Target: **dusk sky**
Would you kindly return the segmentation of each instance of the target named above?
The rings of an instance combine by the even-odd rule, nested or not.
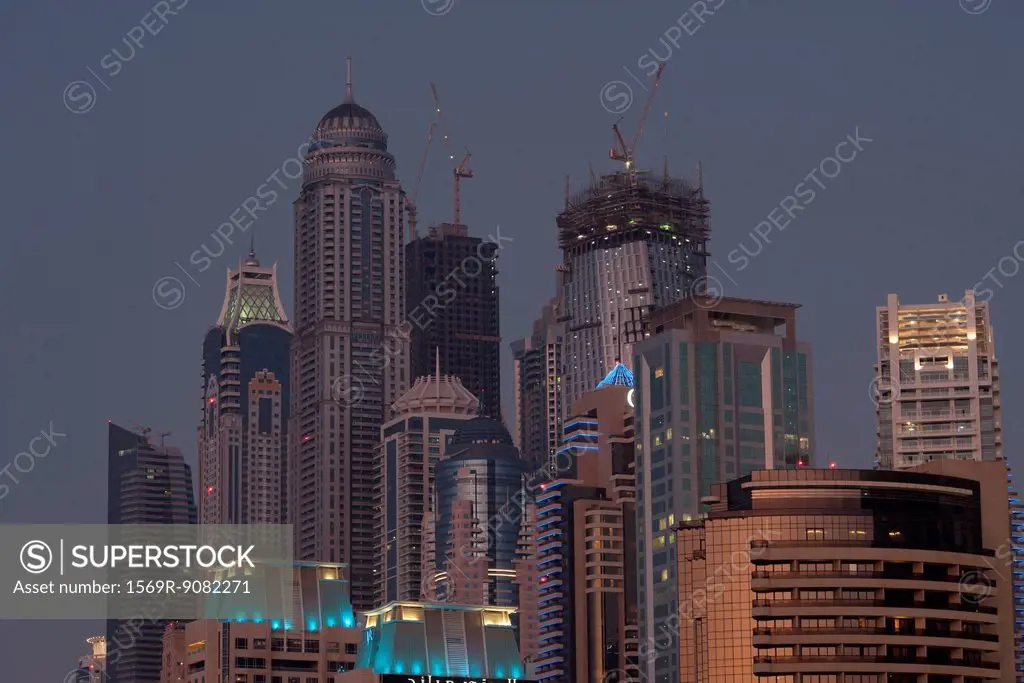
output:
[[[700,159],[712,214],[710,274],[722,281],[726,295],[799,303],[798,336],[814,345],[815,464],[870,468],[876,443],[870,387],[875,359],[875,309],[893,291],[908,303],[927,303],[942,292],[959,301],[967,288],[990,289],[1004,404],[1005,451],[1014,464],[1024,427],[1013,418],[1023,401],[1024,273],[1013,249],[1022,238],[1022,95],[1024,3],[1014,0],[726,1],[702,23],[685,15],[693,2],[585,0],[296,0],[292,2],[167,0],[178,11],[114,70],[109,53],[131,54],[123,41],[153,4],[127,1],[8,0],[0,5],[0,138],[3,150],[0,215],[4,381],[1,468],[49,426],[66,436],[14,484],[0,502],[0,521],[7,523],[104,523],[106,511],[106,422],[150,426],[195,460],[202,338],[222,307],[226,270],[246,254],[252,234],[262,263],[278,262],[286,311],[292,312],[292,212],[301,181],[285,178],[277,201],[204,272],[188,261],[220,224],[291,158],[324,113],[343,99],[346,56],[354,60],[354,96],[385,126],[403,183],[411,192],[434,112],[429,83],[437,83],[455,150],[471,149],[476,177],[463,182],[463,219],[472,234],[511,236],[499,260],[506,421],[512,420],[509,342],[525,335],[554,290],[554,265],[560,261],[554,218],[563,205],[565,173],[580,185],[591,162],[598,173],[617,168],[607,155],[627,84],[635,95],[621,126],[631,136],[643,108],[652,50],[668,62],[638,152],[641,165],[660,169],[666,152],[671,172],[691,176]],[[3,681],[59,682],[103,627],[99,622],[6,622],[0,622]],[[829,178],[784,230],[774,230],[747,267],[728,256],[742,245],[755,254],[754,230],[841,142],[859,131],[861,151]],[[434,141],[418,198],[420,227],[452,219],[451,169],[439,135]],[[186,300],[171,311],[155,305],[154,284],[164,276],[183,280]]]

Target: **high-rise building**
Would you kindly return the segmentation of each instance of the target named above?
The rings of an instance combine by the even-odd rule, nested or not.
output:
[[[138,434],[111,423],[108,427],[108,505],[107,523],[111,525],[197,524],[197,515],[191,469],[177,448],[153,445],[146,434]],[[159,680],[162,660],[162,644],[166,620],[108,620],[106,633],[107,675],[111,683],[152,683]]]
[[[531,471],[535,471],[548,460],[561,445],[563,415],[562,368],[565,333],[564,323],[559,322],[561,307],[560,300],[556,296],[543,308],[541,318],[534,322],[531,336],[512,342],[513,364],[513,390],[515,406],[515,427],[513,435],[522,457]]]
[[[206,334],[203,350],[202,414],[198,437],[199,491],[199,516],[202,524],[286,524],[287,431],[289,404],[289,360],[291,331],[278,291],[277,266],[262,267],[251,249],[247,260],[228,272],[224,302],[216,325]]]
[[[519,592],[514,581],[519,532],[526,498],[524,488],[525,467],[506,428],[495,419],[481,417],[462,424],[446,446],[444,459],[437,464],[435,472],[435,540],[434,565],[436,572],[435,590],[439,601],[486,605],[517,606]]]
[[[577,399],[565,422],[563,443],[555,461],[569,461],[552,481],[542,483],[536,495],[536,530],[538,589],[538,648],[533,667],[536,680],[547,682],[588,683],[592,681],[619,683],[637,679],[637,609],[633,408],[628,404],[630,386],[611,382]]]
[[[1014,681],[1013,595],[992,569],[1008,527],[1005,466],[1000,462],[971,463],[938,460],[906,471],[809,470],[763,470],[714,487],[709,517],[677,526],[679,611],[660,617],[654,640],[641,646],[657,655],[667,641],[680,643],[680,674],[673,678],[659,672],[658,683],[745,682],[759,680],[828,683],[916,683],[920,681]]]
[[[347,563],[351,572],[352,601],[359,611],[373,608],[376,527],[380,522],[374,508],[375,455],[387,409],[408,387],[407,360],[407,331],[403,329],[404,261],[403,247],[404,194],[395,174],[395,159],[387,150],[387,136],[376,117],[353,100],[350,76],[345,101],[324,115],[317,125],[306,157],[302,190],[294,205],[295,229],[295,279],[294,336],[291,358],[291,408],[289,466],[290,517],[295,529],[296,559]]]
[[[435,366],[435,374],[420,378],[392,407],[392,418],[381,427],[380,454],[378,458],[379,482],[376,488],[377,501],[375,508],[379,511],[375,601],[377,605],[398,601],[417,601],[423,599],[423,583],[434,575],[426,563],[429,541],[425,536],[425,523],[431,510],[436,466],[443,455],[445,442],[466,422],[476,418],[479,402],[456,377],[442,375]]]
[[[810,345],[798,340],[796,321],[797,305],[728,298],[720,300],[696,296],[655,313],[651,318],[652,337],[637,345],[634,361],[637,453],[637,525],[640,634],[643,640],[655,635],[655,620],[678,610],[674,525],[708,512],[700,499],[710,493],[712,484],[742,476],[754,470],[805,467],[811,463],[814,428]],[[648,661],[648,679],[678,680],[678,653],[673,642],[658,650],[658,658]]]
[[[706,268],[709,208],[702,186],[667,177],[659,178],[631,173],[618,173],[606,176],[568,198],[565,209],[557,218],[563,261],[560,267],[564,279],[561,293],[567,330],[563,360],[563,410],[568,410],[578,397],[592,390],[620,358],[632,358],[632,346],[646,337],[650,312],[685,298],[701,285]]]
[[[499,292],[497,282],[498,244],[469,235],[465,225],[443,224],[430,228],[427,235],[412,240],[405,248],[405,309],[410,322],[410,377],[420,377],[432,374],[439,353],[441,373],[458,377],[469,391],[480,399],[480,414],[501,420]]]
[[[940,295],[936,304],[903,305],[895,294],[890,294],[886,305],[877,309],[877,340],[876,391],[878,444],[876,458],[881,469],[900,469],[936,459],[994,460],[1003,458],[1000,382],[988,302],[978,302],[972,289],[958,302],[949,300],[947,294]]]

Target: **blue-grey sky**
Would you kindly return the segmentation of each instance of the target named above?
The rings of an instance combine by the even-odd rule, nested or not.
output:
[[[438,83],[454,144],[472,150],[476,177],[463,183],[463,217],[474,233],[513,236],[500,257],[502,335],[509,341],[524,335],[553,290],[557,252],[554,219],[562,204],[565,173],[584,181],[590,161],[599,172],[615,168],[607,156],[615,116],[602,105],[601,91],[611,80],[627,83],[637,95],[623,125],[631,132],[639,119],[649,49],[669,59],[638,157],[658,169],[665,149],[673,171],[690,173],[700,159],[712,204],[712,253],[729,276],[712,266],[729,295],[800,302],[799,334],[815,346],[817,462],[869,467],[874,451],[874,409],[868,393],[875,356],[874,311],[890,291],[915,304],[945,292],[958,299],[1004,259],[998,287],[989,279],[1004,393],[1006,452],[1013,454],[1024,433],[1013,417],[1023,399],[1024,363],[1013,351],[1024,338],[1024,278],[1012,250],[1021,237],[1021,126],[1024,5],[1016,0],[707,1],[720,8],[701,22],[686,14],[692,2],[432,0],[420,0],[168,1],[180,11],[159,24],[147,11],[158,2],[9,0],[0,5],[0,143],[2,337],[5,389],[0,467],[49,426],[68,435],[13,484],[0,503],[0,520],[7,523],[104,522],[106,419],[166,429],[194,463],[201,339],[221,308],[225,270],[247,251],[247,234],[201,274],[188,260],[245,200],[293,155],[317,122],[343,96],[345,56],[354,56],[355,97],[384,124],[406,186],[414,180],[433,111],[429,81]],[[83,622],[0,623],[4,680],[59,681],[101,625]],[[851,133],[868,141],[788,224],[743,270],[727,256],[742,243],[757,251],[750,232]],[[285,179],[281,197],[250,229],[263,262],[279,262],[285,308],[292,310],[292,208],[299,182]],[[450,171],[436,138],[419,197],[420,225],[451,218]],[[184,280],[186,301],[172,311],[154,305],[153,284],[167,275]],[[122,40],[144,22],[151,26],[130,58]],[[623,104],[621,83],[604,90],[609,108]],[[506,343],[504,386],[507,409],[510,378]]]

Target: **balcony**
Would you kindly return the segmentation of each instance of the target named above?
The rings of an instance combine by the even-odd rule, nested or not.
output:
[[[847,672],[878,671],[887,671],[891,673],[920,673],[918,667],[926,667],[929,674],[937,675],[941,674],[987,678],[996,678],[990,673],[999,670],[1000,666],[998,662],[975,661],[960,659],[948,659],[944,661],[935,661],[926,657],[914,657],[902,658],[883,656],[834,656],[809,657],[791,656],[782,657],[758,656],[754,658],[754,674],[780,673],[796,671],[809,672],[843,670]],[[847,666],[836,667],[839,663]]]
[[[882,608],[906,611],[910,610],[933,611],[947,611],[993,615],[997,614],[997,608],[967,603],[940,605],[931,602],[919,601],[906,602],[898,604],[884,600],[844,600],[840,599],[828,600],[772,600],[756,599],[752,601],[753,608],[764,608],[785,611],[791,609],[814,607],[835,608],[845,607],[858,608]]]
[[[970,640],[997,643],[1000,637],[995,634],[974,633],[960,630],[919,629],[865,628],[847,627],[825,628],[806,628],[795,627],[777,629],[753,628],[754,645],[767,644],[777,645],[786,643],[789,638],[805,636],[878,636],[886,638],[901,637],[942,638]],[[763,643],[758,643],[759,637],[764,639]]]

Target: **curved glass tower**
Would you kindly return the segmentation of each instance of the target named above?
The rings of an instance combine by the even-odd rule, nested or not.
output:
[[[374,509],[375,453],[387,408],[407,389],[407,334],[403,334],[403,230],[404,194],[395,176],[395,159],[387,150],[387,136],[374,114],[354,102],[350,79],[345,101],[325,114],[316,126],[306,158],[302,191],[294,204],[295,335],[291,355],[292,399],[289,483],[290,521],[295,525],[296,559],[346,563],[350,566],[353,607],[362,612],[373,607],[376,516]]]
[[[508,432],[500,422],[487,418],[476,418],[461,426],[446,447],[446,457],[437,466],[435,473],[436,501],[436,545],[435,568],[442,577],[437,586],[439,600],[467,604],[513,606],[517,604],[518,589],[514,582],[517,543],[523,513],[525,465]]]

